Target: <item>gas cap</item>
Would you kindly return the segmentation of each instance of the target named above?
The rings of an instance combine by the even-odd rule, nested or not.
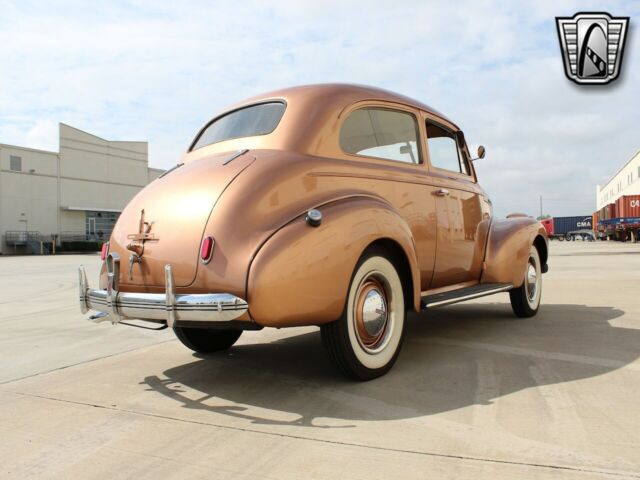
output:
[[[307,212],[306,220],[307,222],[310,226],[316,227],[320,225],[322,221],[322,214],[319,210],[315,209],[312,209]]]

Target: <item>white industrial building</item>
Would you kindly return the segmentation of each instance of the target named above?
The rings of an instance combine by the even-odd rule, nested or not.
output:
[[[148,143],[132,141],[109,141],[67,125],[59,124],[59,153],[4,144],[0,145],[0,254],[25,253],[35,250],[41,240],[52,240],[52,235],[56,235],[58,245],[62,240],[99,241],[108,239],[118,215],[134,195],[164,171],[148,167]]]
[[[598,185],[596,188],[597,211],[614,202],[622,196],[633,195],[640,195],[640,149],[615,173],[608,183],[603,186]]]

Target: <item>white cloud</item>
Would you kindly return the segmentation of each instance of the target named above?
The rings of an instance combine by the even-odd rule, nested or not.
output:
[[[564,78],[553,17],[590,9],[601,10],[602,5],[592,2],[392,2],[238,2],[152,2],[146,0],[108,3],[60,2],[39,8],[27,2],[0,1],[0,56],[3,60],[0,81],[0,142],[50,147],[52,127],[60,120],[109,139],[149,140],[151,165],[165,167],[175,162],[201,124],[226,105],[261,92],[294,84],[336,81],[372,84],[412,96],[442,111],[462,126],[471,145],[486,144],[489,155],[476,165],[482,182],[493,198],[498,214],[514,211],[537,212],[539,194],[555,215],[590,213],[595,207],[595,184],[612,174],[640,145],[638,98],[640,36],[629,36],[621,78],[607,88],[580,88]],[[607,2],[609,13],[640,18],[638,2]]]
[[[33,148],[54,151],[58,151],[59,147],[58,142],[58,122],[52,119],[45,118],[36,120],[35,124],[26,133],[24,139],[24,145]]]

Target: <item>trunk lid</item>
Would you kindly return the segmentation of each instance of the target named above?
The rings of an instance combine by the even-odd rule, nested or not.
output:
[[[110,251],[119,253],[121,260],[120,285],[145,286],[164,286],[164,266],[170,263],[173,267],[175,286],[188,286],[194,281],[199,263],[199,251],[204,231],[215,204],[224,191],[242,171],[254,161],[254,157],[246,153],[224,164],[234,153],[225,153],[188,161],[151,183],[135,196],[120,215],[111,237]],[[126,248],[131,244],[140,251],[143,247],[142,262],[134,263],[129,276],[131,251]]]

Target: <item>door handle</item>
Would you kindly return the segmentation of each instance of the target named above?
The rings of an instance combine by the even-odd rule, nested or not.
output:
[[[449,190],[445,189],[439,189],[434,192],[435,194],[435,195],[444,197],[445,196],[449,196],[450,193]]]

